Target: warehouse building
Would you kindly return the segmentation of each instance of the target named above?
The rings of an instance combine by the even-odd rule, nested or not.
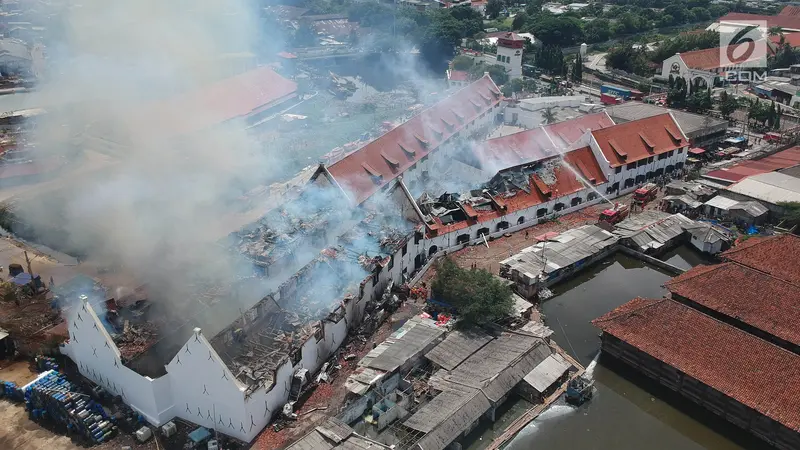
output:
[[[722,254],[723,264],[712,266],[699,266],[665,283],[671,297],[657,300],[637,298],[592,322],[602,331],[602,349],[605,354],[617,359],[672,390],[782,450],[800,448],[800,410],[795,406],[800,394],[800,337],[798,333],[800,294],[800,270],[797,265],[800,238],[789,234],[766,238],[753,238]]]

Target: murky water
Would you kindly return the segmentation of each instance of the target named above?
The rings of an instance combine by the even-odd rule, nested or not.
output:
[[[766,448],[734,427],[679,399],[650,382],[622,367],[610,367],[611,363],[601,358],[593,371],[596,388],[594,399],[578,408],[558,402],[524,429],[506,448],[516,450],[540,449],[555,450],[703,450],[733,450]],[[661,286],[671,276],[626,256],[619,256],[591,268],[577,277],[553,288],[554,296],[543,304],[546,323],[553,329],[555,341],[585,365],[589,365],[599,350],[599,332],[589,321],[638,296],[661,297],[665,291]],[[664,259],[677,266],[687,268],[702,262],[703,258],[687,247],[665,254]],[[509,420],[502,418],[503,424],[485,428],[467,448],[477,450],[484,448]],[[528,405],[524,402],[512,399],[508,408],[517,418]]]
[[[688,270],[695,266],[703,264],[704,265],[713,264],[713,259],[688,246],[681,246],[666,252],[659,259],[679,268]]]

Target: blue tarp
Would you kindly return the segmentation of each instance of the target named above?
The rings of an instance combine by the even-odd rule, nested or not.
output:
[[[22,273],[11,279],[13,280],[10,280],[17,285],[21,286],[29,283],[33,280],[32,279],[31,275],[27,273]]]
[[[191,432],[188,436],[195,443],[200,443],[209,438],[211,434],[209,430],[203,427],[201,427]]]

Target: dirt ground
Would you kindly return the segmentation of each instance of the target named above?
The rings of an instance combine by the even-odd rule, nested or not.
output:
[[[514,255],[523,249],[537,243],[535,237],[552,232],[560,233],[584,225],[597,223],[600,213],[610,206],[606,203],[591,206],[581,210],[561,216],[553,221],[535,225],[531,227],[493,240],[488,243],[488,248],[484,244],[471,246],[454,252],[450,256],[460,267],[469,268],[474,265],[480,269],[484,269],[493,274],[499,274],[500,262]],[[657,209],[663,194],[663,189],[655,199],[646,205],[645,210]],[[632,200],[632,193],[613,200],[620,203],[630,205]],[[433,271],[429,271],[424,278],[427,282],[434,277]]]

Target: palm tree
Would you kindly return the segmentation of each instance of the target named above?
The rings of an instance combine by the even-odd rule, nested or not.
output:
[[[556,122],[557,120],[556,116],[551,107],[549,107],[544,109],[542,113],[542,117],[544,120],[546,124],[552,124]]]
[[[782,28],[778,26],[773,26],[768,29],[768,35],[771,36],[775,36],[782,35]]]

